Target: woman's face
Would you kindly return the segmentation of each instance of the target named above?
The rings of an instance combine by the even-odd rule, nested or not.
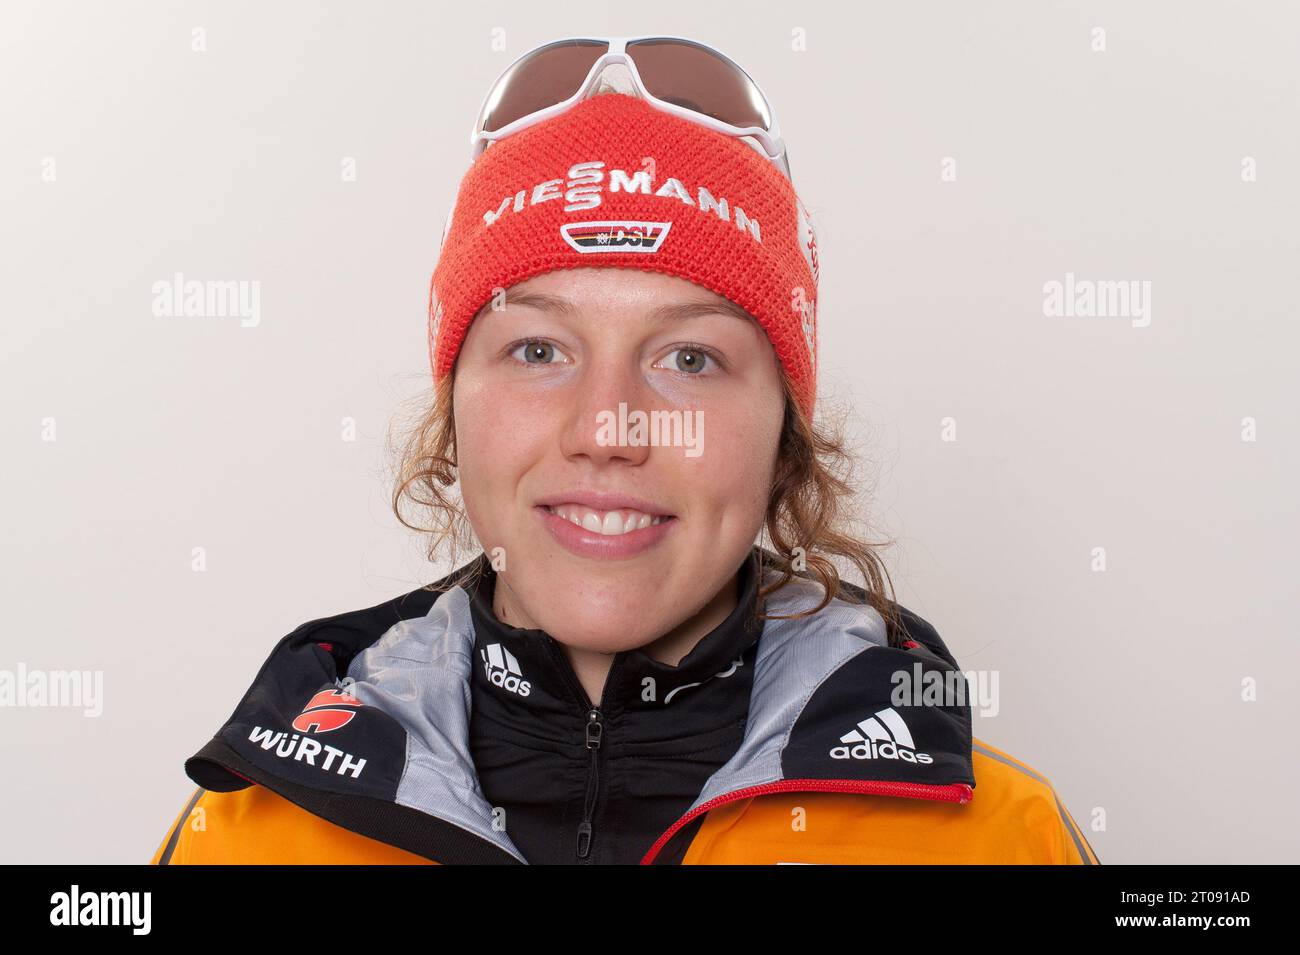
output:
[[[470,524],[489,556],[502,547],[505,562],[500,578],[526,619],[511,624],[540,628],[569,646],[609,653],[646,645],[700,612],[734,574],[761,530],[773,476],[785,402],[774,349],[760,327],[725,299],[682,278],[637,269],[604,267],[552,271],[515,285],[473,320],[457,360],[453,393],[459,478]]]

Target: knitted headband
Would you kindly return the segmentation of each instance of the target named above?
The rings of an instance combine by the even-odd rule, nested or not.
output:
[[[447,225],[430,289],[429,351],[435,382],[450,373],[471,320],[498,290],[552,270],[592,266],[635,268],[680,276],[731,300],[755,318],[768,335],[800,406],[811,419],[816,390],[817,245],[806,211],[789,180],[749,144],[654,108],[636,96],[605,92],[583,101],[568,111],[491,145],[464,175]]]

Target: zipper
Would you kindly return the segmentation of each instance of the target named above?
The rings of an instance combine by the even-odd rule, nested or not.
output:
[[[973,787],[963,782],[943,785],[898,782],[828,779],[791,779],[748,787],[715,797],[689,811],[669,827],[656,841],[641,860],[641,865],[650,865],[672,838],[693,819],[719,806],[749,798],[777,792],[840,792],[882,795],[964,804],[972,799]]]
[[[593,834],[593,828],[591,820],[599,789],[599,772],[598,755],[603,729],[601,711],[594,707],[588,711],[585,732],[585,742],[590,755],[590,765],[583,817],[578,829],[577,840],[577,857],[579,861],[586,861],[589,855]]]
[[[560,644],[548,634],[545,639],[553,659],[566,682],[583,707],[586,715],[583,741],[590,755],[587,786],[584,801],[583,817],[578,828],[575,847],[577,862],[589,863],[594,831],[592,821],[599,795],[599,751],[604,729],[603,724],[604,717],[598,705],[593,703],[575,674]],[[621,651],[615,655],[602,687],[601,700],[615,670],[619,665],[626,651]]]

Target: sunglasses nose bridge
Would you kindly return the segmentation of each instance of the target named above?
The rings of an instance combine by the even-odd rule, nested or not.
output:
[[[642,87],[640,77],[632,60],[626,53],[606,53],[593,67],[593,73],[588,86],[589,92],[606,86],[627,94],[639,94]]]

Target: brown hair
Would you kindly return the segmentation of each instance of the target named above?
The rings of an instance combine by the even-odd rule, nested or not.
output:
[[[892,594],[892,582],[877,551],[894,542],[868,542],[857,535],[850,520],[854,497],[853,458],[844,445],[842,419],[829,430],[807,421],[782,373],[785,409],[774,475],[765,516],[764,533],[772,548],[761,547],[760,580],[768,567],[780,576],[759,592],[765,597],[789,583],[796,575],[821,582],[824,596],[818,606],[786,616],[764,615],[764,619],[792,619],[816,614],[836,596],[851,603],[869,603],[885,620],[889,646],[899,646],[908,638]],[[465,512],[451,492],[457,481],[453,394],[454,369],[427,394],[418,396],[412,420],[401,442],[392,507],[401,524],[428,535],[427,557],[434,562],[446,541],[453,566],[460,564],[460,549],[474,541]],[[840,557],[853,565],[864,580],[862,587],[844,581],[832,557]],[[403,506],[406,502],[425,512],[424,523],[408,521]],[[475,560],[461,580],[443,582],[447,586],[470,581],[480,565]]]

